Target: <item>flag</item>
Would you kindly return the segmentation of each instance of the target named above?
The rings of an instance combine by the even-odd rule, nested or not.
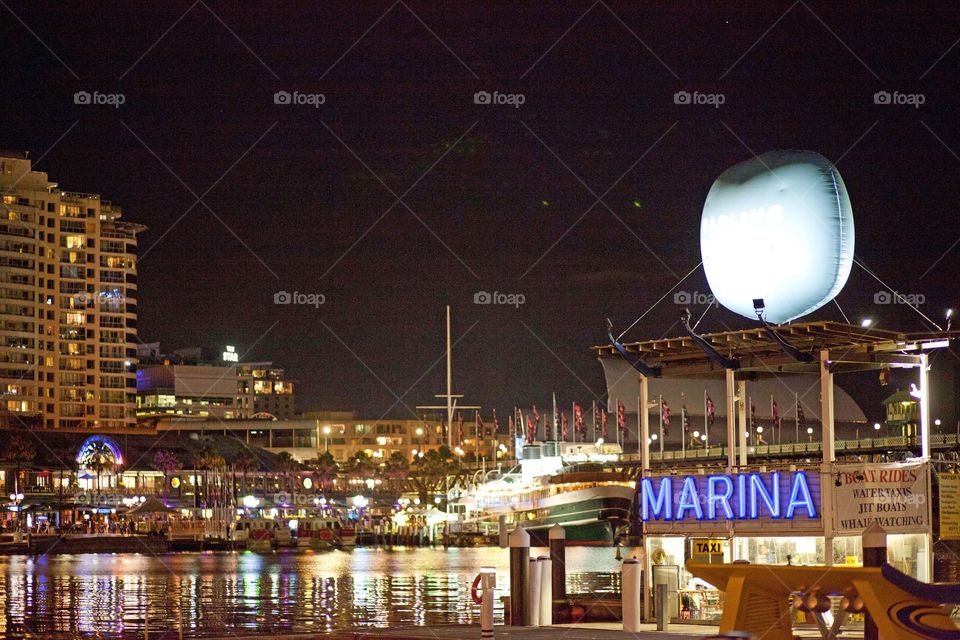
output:
[[[462,412],[458,414],[458,442],[461,447],[464,442],[464,423],[463,416]]]
[[[750,415],[749,426],[752,428],[754,425],[756,417],[756,409],[754,403],[751,398],[750,403]]]
[[[485,434],[485,429],[484,424],[478,410],[475,413],[475,429],[477,437],[478,443],[484,442]]]
[[[686,408],[685,403],[682,406],[682,419],[683,429],[684,433],[690,433],[691,430],[690,427],[689,415]]]
[[[540,415],[535,404],[533,407],[533,423],[532,428],[533,438],[531,442],[536,439],[539,429]]]
[[[515,439],[515,433],[516,428],[514,420],[514,416],[508,416],[508,428],[510,441],[510,446],[513,446]]]
[[[607,432],[607,413],[604,407],[601,404],[600,411],[601,437],[602,439],[606,440],[608,435]]]
[[[798,402],[797,409],[797,420],[800,426],[805,425],[805,417],[802,406]]]
[[[536,427],[531,417],[527,421],[527,427],[526,440],[527,444],[533,444],[536,436]]]
[[[496,436],[499,432],[499,425],[495,409],[493,409],[493,425],[492,429],[493,431],[493,435]]]
[[[617,426],[620,431],[625,431],[626,427],[625,408],[621,401],[618,398],[617,403]]]
[[[561,412],[560,417],[562,437],[563,441],[567,441],[569,437],[568,422],[567,418],[565,413]]]
[[[776,429],[780,427],[780,418],[777,404],[775,400],[772,403],[772,415],[773,425]]]
[[[574,423],[574,427],[575,433],[580,433],[582,436],[585,435],[585,426],[582,413],[582,407],[574,402],[573,406],[574,418],[573,416]]]
[[[715,407],[713,402],[709,395],[706,395],[706,407],[707,413],[708,425],[712,426],[714,422],[715,418]]]
[[[666,402],[661,400],[661,417],[663,425],[664,434],[667,435],[669,434],[670,419],[671,412],[669,406]]]

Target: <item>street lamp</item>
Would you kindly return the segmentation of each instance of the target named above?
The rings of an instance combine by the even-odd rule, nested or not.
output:
[[[813,427],[808,427],[807,430],[808,437],[808,441],[812,442]]]
[[[331,430],[329,426],[324,426],[323,428],[325,447],[325,453],[329,452],[328,443],[329,437]]]

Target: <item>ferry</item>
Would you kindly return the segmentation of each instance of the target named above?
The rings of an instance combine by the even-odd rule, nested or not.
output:
[[[601,470],[600,464],[616,459],[621,447],[617,445],[549,442],[523,447],[518,466],[505,472],[498,469],[486,473],[482,479],[456,499],[452,504],[460,520],[451,527],[489,532],[521,526],[530,532],[532,545],[547,545],[549,528],[558,523],[564,527],[567,544],[578,546],[611,546],[628,522],[636,485],[634,480],[619,472]]]

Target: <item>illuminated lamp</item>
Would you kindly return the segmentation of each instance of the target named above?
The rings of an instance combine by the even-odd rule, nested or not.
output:
[[[777,325],[808,314],[835,298],[846,282],[852,267],[854,247],[854,228],[852,210],[846,188],[835,166],[820,154],[808,151],[772,151],[733,166],[721,174],[709,190],[702,213],[700,237],[704,271],[715,299],[726,308],[752,320],[757,316],[756,304],[763,307],[766,320]]]

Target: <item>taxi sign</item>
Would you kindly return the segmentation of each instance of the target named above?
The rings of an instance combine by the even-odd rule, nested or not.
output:
[[[692,540],[693,546],[693,555],[723,555],[723,546],[724,540],[721,539],[717,540]]]

